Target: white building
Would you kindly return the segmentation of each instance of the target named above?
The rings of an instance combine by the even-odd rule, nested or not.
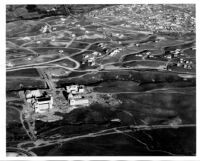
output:
[[[91,63],[96,60],[95,59],[94,57],[90,57],[88,60],[88,62],[92,62]]]
[[[63,50],[59,50],[59,53],[63,53],[64,51]]]
[[[26,98],[27,99],[29,99],[33,97],[41,97],[42,95],[43,94],[39,91],[41,90],[31,90],[33,91],[28,90],[25,92]]]
[[[31,40],[31,38],[27,36],[20,38],[22,40]]]
[[[85,33],[88,34],[91,32],[86,30]]]
[[[41,28],[41,32],[44,33],[46,33],[48,30],[48,26],[46,24],[45,26]]]
[[[123,49],[116,49],[108,55],[113,56],[114,56],[122,50]]]
[[[70,86],[66,86],[67,92],[67,93],[71,93],[73,91],[78,91],[78,85],[72,85]]]
[[[74,34],[71,35],[73,38],[77,36]]]
[[[89,104],[89,100],[87,99],[71,99],[70,101],[69,99],[69,103],[71,106],[82,105],[88,105]]]
[[[7,65],[7,67],[13,67],[15,65],[11,62],[9,62],[5,65]]]
[[[168,59],[172,59],[172,55],[167,55],[166,58]]]
[[[51,97],[39,98],[35,99],[34,106],[35,112],[38,113],[43,113],[48,111],[48,110],[53,108],[52,104],[53,106],[53,97],[49,96]]]
[[[66,86],[67,92],[68,93],[76,94],[77,93],[84,93],[85,91],[84,86],[82,85],[78,86],[80,85],[73,85],[69,86]]]
[[[85,31],[86,29],[84,27],[80,27],[80,31],[81,30]]]

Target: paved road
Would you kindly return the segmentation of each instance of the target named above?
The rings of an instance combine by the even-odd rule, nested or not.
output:
[[[36,154],[30,151],[27,151],[23,149],[14,147],[8,147],[6,148],[7,156],[9,156],[9,153],[13,153],[12,152],[20,154],[17,156],[38,156]]]
[[[113,134],[122,133],[126,134],[127,133],[137,131],[145,131],[155,129],[174,128],[191,127],[196,127],[196,125],[194,124],[186,124],[182,125],[151,125],[153,126],[145,125],[133,125],[117,127],[101,130],[97,132],[89,133],[84,135],[74,136],[72,137],[59,139],[59,138],[55,140],[37,140],[37,142],[35,142],[29,141],[18,144],[18,147],[21,148],[27,144],[33,143],[36,146],[28,147],[27,146],[27,150],[31,150],[37,148],[46,147],[52,145],[69,142],[70,141],[86,138],[90,137],[94,137],[105,136]]]

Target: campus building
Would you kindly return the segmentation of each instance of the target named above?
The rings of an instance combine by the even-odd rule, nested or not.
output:
[[[53,97],[49,95],[43,93],[42,94],[40,90],[27,90],[25,93],[26,101],[31,104],[32,108],[33,108],[35,113],[40,113],[49,112],[47,111],[53,108]]]
[[[36,113],[40,113],[49,112],[47,111],[53,108],[53,97],[51,96],[47,97],[39,98],[36,98],[34,103],[33,104],[34,109]]]
[[[84,86],[82,85],[73,85],[69,86],[66,86],[67,92],[68,93],[76,94],[77,93],[84,93],[85,91]]]
[[[83,85],[72,85],[70,86],[66,86],[67,91],[68,95],[68,99],[69,103],[70,106],[83,105],[87,105],[89,104],[89,100],[85,98],[84,98],[85,88]]]
[[[71,106],[82,105],[88,105],[89,104],[89,100],[87,99],[71,99],[70,98],[69,103]]]

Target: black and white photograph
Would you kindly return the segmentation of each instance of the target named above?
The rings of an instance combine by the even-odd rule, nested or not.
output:
[[[137,3],[123,4],[122,0],[120,4],[13,4],[5,4],[6,44],[5,57],[6,79],[6,87],[1,88],[6,92],[6,124],[5,128],[6,134],[6,157],[45,157],[58,156],[62,157],[83,156],[188,156],[196,156],[197,153],[196,116],[196,4],[192,3],[161,3],[155,4]]]

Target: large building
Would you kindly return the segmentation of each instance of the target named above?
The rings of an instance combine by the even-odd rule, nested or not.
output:
[[[54,107],[52,106],[53,104],[53,97],[51,96],[47,97],[39,98],[36,98],[34,104],[33,102],[34,109],[36,113],[42,113],[47,112]]]
[[[47,112],[51,109],[53,108],[53,97],[44,92],[43,94],[40,90],[27,90],[25,93],[26,101],[31,104],[31,105],[36,113],[42,113]]]
[[[70,106],[83,105],[87,105],[89,104],[89,100],[85,98],[84,97],[85,89],[84,85],[72,85],[70,86],[66,86],[67,91],[68,95],[68,99],[69,103]]]

